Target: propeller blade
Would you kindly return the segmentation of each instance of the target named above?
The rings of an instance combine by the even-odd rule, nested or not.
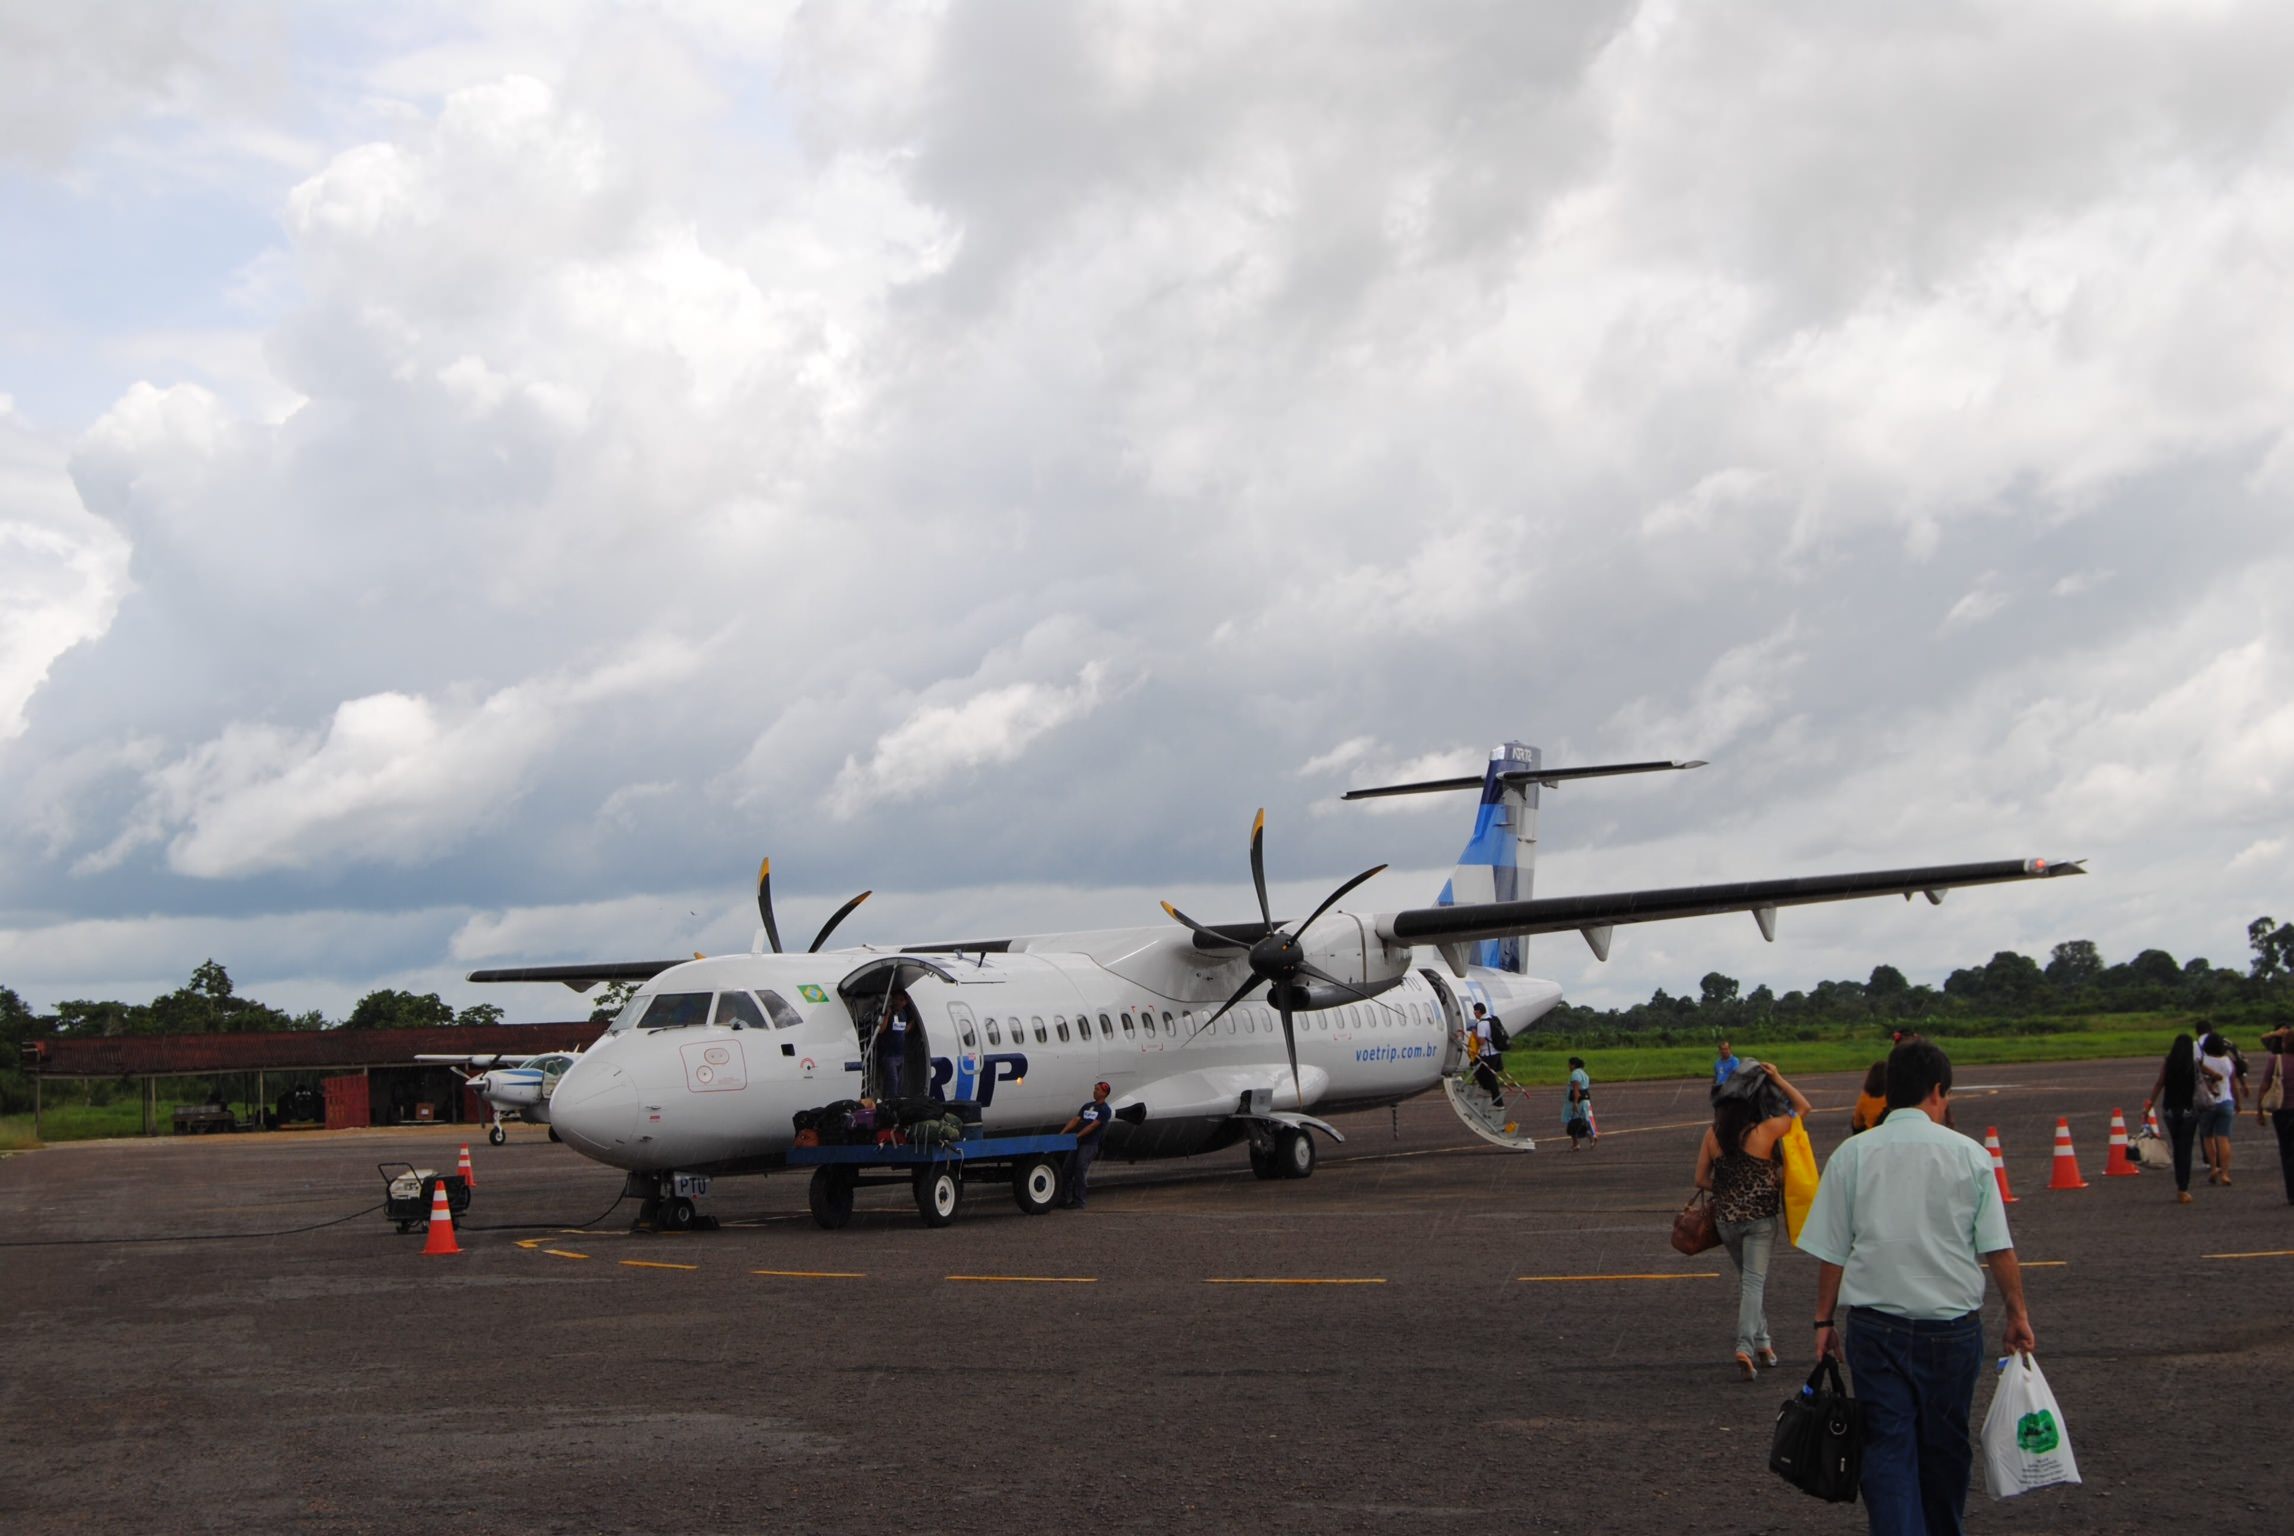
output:
[[[1294,1082],[1294,1092],[1303,1108],[1303,1089],[1300,1079],[1292,1009],[1289,1005],[1287,991],[1284,991],[1280,1006],[1281,1024]]]
[[[1196,922],[1179,911],[1170,903],[1166,901],[1161,904],[1166,913],[1201,937],[1211,940],[1224,947],[1247,950],[1249,945]]]
[[[1250,860],[1255,888],[1263,919],[1269,930],[1273,927],[1265,877],[1263,848],[1265,813],[1262,806],[1256,814],[1251,839]]]
[[[757,886],[757,900],[762,922],[773,952],[777,954],[782,952],[782,945],[778,933],[770,895],[770,857],[761,860]]]
[[[1301,935],[1339,900],[1351,891],[1369,879],[1385,870],[1389,866],[1382,864],[1365,871],[1352,878],[1330,893],[1312,915],[1293,930],[1293,937]]]
[[[1344,990],[1366,1002],[1386,1009],[1398,1017],[1402,1017],[1402,1012],[1375,995],[1362,990],[1357,986],[1325,971],[1309,962],[1302,962],[1297,967],[1299,972]]]
[[[824,924],[808,948],[807,953],[818,952],[825,941],[846,917],[873,894],[872,890],[865,890],[844,904]]]
[[[1254,974],[1246,980],[1229,999],[1190,1034],[1189,1040],[1211,1027],[1223,1015],[1244,1000],[1249,993],[1262,984],[1262,979]]]

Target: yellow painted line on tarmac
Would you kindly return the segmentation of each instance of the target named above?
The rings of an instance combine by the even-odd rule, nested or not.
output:
[[[629,1259],[618,1261],[623,1267],[634,1267],[650,1269],[684,1271],[696,1271],[700,1266],[693,1264],[670,1263]]]
[[[547,1248],[540,1250],[547,1254],[567,1259],[578,1260],[587,1260],[592,1256],[588,1254],[552,1248]]]
[[[1699,1272],[1569,1274],[1565,1275],[1525,1275],[1516,1277],[1517,1283],[1570,1283],[1686,1280],[1720,1278],[1720,1271]]]
[[[537,1239],[527,1239],[523,1240],[516,1240],[516,1245],[525,1250],[531,1250],[540,1246],[543,1240]]]
[[[1210,1285],[1320,1286],[1350,1286],[1383,1285],[1388,1282],[1382,1277],[1209,1277],[1203,1282]]]
[[[749,1271],[755,1275],[779,1278],[866,1278],[866,1272],[791,1271],[763,1269]]]
[[[943,1278],[950,1282],[990,1283],[1057,1284],[1098,1284],[1098,1277],[1015,1275],[986,1275],[952,1274]]]
[[[2068,1267],[2070,1261],[2024,1261],[2018,1265],[2020,1269],[2028,1269]]]
[[[2233,1260],[2278,1257],[2294,1257],[2294,1250],[2271,1250],[2267,1251],[2211,1253],[2201,1256],[2208,1259]]]

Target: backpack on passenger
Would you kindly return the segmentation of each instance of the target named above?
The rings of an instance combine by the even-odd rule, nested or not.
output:
[[[1513,1041],[1512,1034],[1506,1029],[1496,1015],[1485,1015],[1485,1022],[1493,1048],[1500,1053],[1509,1050]]]

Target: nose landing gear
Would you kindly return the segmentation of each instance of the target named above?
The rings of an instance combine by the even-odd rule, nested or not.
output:
[[[677,1174],[650,1175],[631,1173],[625,1186],[625,1194],[641,1196],[642,1204],[632,1224],[632,1231],[679,1232],[714,1230],[720,1225],[715,1217],[698,1212],[693,1196],[707,1194],[709,1183],[708,1176]]]

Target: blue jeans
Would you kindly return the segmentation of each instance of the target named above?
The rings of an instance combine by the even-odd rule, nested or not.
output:
[[[1090,1170],[1099,1152],[1098,1137],[1081,1142],[1067,1154],[1064,1171],[1062,1203],[1079,1209],[1086,1206]]]
[[[1851,1310],[1844,1343],[1855,1398],[1864,1405],[1866,1429],[1860,1486],[1873,1536],[1960,1536],[1974,1454],[1970,1428],[1972,1400],[1984,1350],[1980,1312],[1945,1321],[1913,1321],[1859,1306]]]
[[[1765,1286],[1780,1218],[1772,1216],[1750,1222],[1718,1221],[1715,1226],[1724,1246],[1739,1270],[1740,1280],[1735,1351],[1740,1354],[1757,1357],[1758,1352],[1772,1348],[1764,1310]]]

